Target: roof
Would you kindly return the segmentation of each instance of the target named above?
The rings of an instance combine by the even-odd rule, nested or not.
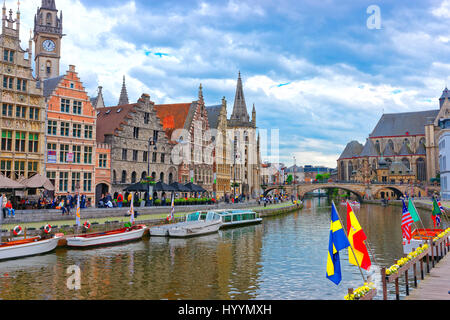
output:
[[[97,142],[101,143],[105,143],[105,135],[111,135],[115,134],[117,129],[120,129],[121,124],[126,123],[127,118],[131,112],[134,112],[135,108],[138,104],[129,104],[120,106],[108,107],[97,109],[97,119],[96,132]]]
[[[394,162],[390,165],[389,170],[394,174],[406,174],[410,173],[410,170],[401,162]]]
[[[49,97],[54,91],[58,85],[65,76],[66,75],[62,75],[57,77],[44,80],[45,81],[38,81],[37,84],[37,88],[41,88],[41,87],[43,83],[43,94],[45,98]]]
[[[159,117],[167,136],[170,140],[174,130],[179,129],[185,128],[187,121],[190,116],[190,110],[193,103],[181,103],[179,104],[175,104],[155,105],[154,107],[158,117]]]
[[[367,139],[367,141],[361,153],[360,152],[360,157],[366,157],[379,156],[379,154],[373,143],[370,139]]]
[[[384,114],[373,131],[370,135],[371,138],[378,137],[384,137],[425,135],[425,126],[430,118],[434,119],[438,116],[439,110],[430,110],[428,111],[401,113],[389,114]]]
[[[206,107],[206,108],[208,115],[208,122],[211,129],[217,129],[218,127],[219,120],[220,114],[221,108],[222,110],[222,105],[215,105],[217,106],[212,106]]]
[[[357,157],[360,155],[363,149],[363,145],[361,144],[357,141],[350,141],[352,142],[348,143],[346,147],[340,157],[339,160],[342,159],[347,159]]]

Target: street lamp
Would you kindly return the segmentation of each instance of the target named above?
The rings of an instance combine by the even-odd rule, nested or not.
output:
[[[149,138],[148,145],[147,163],[148,165],[147,177],[149,177],[151,176],[150,171],[150,159],[151,147],[153,146],[155,151],[156,149],[157,151],[157,146],[156,146],[158,135],[154,135],[154,137],[153,138]],[[147,197],[146,202],[150,207],[150,196],[151,190],[150,185],[150,181],[148,181],[147,186]]]

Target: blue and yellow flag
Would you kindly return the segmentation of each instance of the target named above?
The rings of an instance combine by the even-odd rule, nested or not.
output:
[[[326,277],[338,286],[342,279],[340,263],[339,251],[344,249],[350,246],[350,244],[341,223],[336,209],[333,202],[332,208],[330,234],[329,247],[327,261],[327,268]]]

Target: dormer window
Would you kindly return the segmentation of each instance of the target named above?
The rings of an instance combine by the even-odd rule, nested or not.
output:
[[[46,20],[46,24],[50,26],[52,25],[52,15],[51,13],[47,13]]]

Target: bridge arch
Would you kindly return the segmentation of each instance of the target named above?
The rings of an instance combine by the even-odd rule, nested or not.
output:
[[[313,185],[307,188],[301,188],[298,193],[300,199],[303,200],[306,194],[307,193],[312,192],[316,190],[323,189],[327,190],[332,189],[338,189],[343,190],[352,194],[356,196],[359,202],[363,202],[363,194],[359,191],[344,186],[336,185]]]

